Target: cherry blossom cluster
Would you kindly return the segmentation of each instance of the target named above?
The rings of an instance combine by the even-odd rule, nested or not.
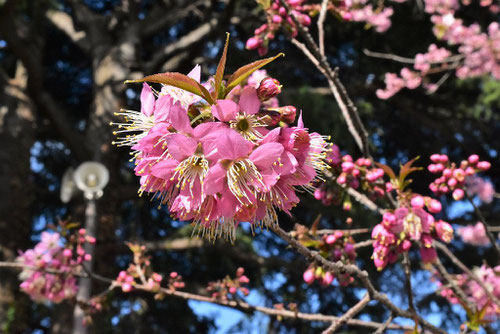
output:
[[[274,39],[279,29],[282,28],[293,37],[296,37],[298,30],[292,16],[302,25],[306,27],[311,24],[311,17],[319,13],[321,6],[321,1],[291,0],[285,0],[291,9],[291,13],[282,5],[280,0],[257,0],[265,12],[267,22],[254,30],[254,36],[247,40],[246,44],[246,48],[250,50],[257,49],[261,56],[267,53],[269,42]],[[371,4],[369,0],[348,0],[346,1],[332,1],[328,3],[327,10],[336,17],[340,17],[345,21],[364,22],[369,26],[374,28],[378,32],[385,32],[391,25],[390,18],[394,12],[392,8],[384,6],[381,2],[376,8]],[[396,2],[403,2],[406,0],[393,0]]]
[[[493,184],[489,181],[475,175],[466,177],[465,182],[466,191],[469,196],[478,196],[481,201],[485,203],[490,203],[493,201],[495,194],[495,190]]]
[[[214,99],[208,95],[203,98],[174,86],[164,84],[159,92],[144,82],[141,94],[141,111],[123,110],[117,114],[125,117],[126,123],[112,123],[118,126],[116,145],[132,146],[136,175],[140,176],[140,194],[147,191],[160,199],[162,204],[167,204],[172,216],[180,220],[192,220],[199,235],[212,239],[222,236],[234,241],[236,228],[240,222],[249,222],[254,226],[267,227],[277,224],[277,210],[288,212],[300,201],[295,192],[298,187],[314,192],[313,183],[329,167],[324,161],[330,146],[325,137],[317,133],[308,131],[300,115],[295,126],[296,110],[293,106],[279,107],[268,103],[282,90],[278,80],[263,77],[257,85],[251,76],[248,81],[254,81],[253,86],[244,82],[232,91],[224,87],[225,98]],[[186,81],[200,86],[200,67],[196,66],[187,77],[183,77],[180,86]],[[210,79],[203,89],[215,96],[214,85],[215,79]]]
[[[376,167],[370,159],[362,158],[355,160],[349,155],[342,156],[338,147],[333,144],[326,160],[330,167],[329,171],[329,175],[334,182],[330,183],[322,182],[315,191],[314,195],[316,199],[321,200],[324,205],[339,204],[343,196],[343,187],[349,187],[355,189],[361,188],[367,193],[370,198],[375,198],[383,196],[386,190],[388,191],[392,190],[390,183],[386,185],[383,181],[384,173],[383,169]],[[343,203],[344,210],[349,211],[351,208],[351,201],[346,197]]]
[[[442,207],[440,202],[432,198],[414,194],[409,201],[400,200],[400,205],[396,210],[385,212],[381,223],[375,226],[372,231],[373,245],[374,250],[373,255],[374,264],[381,271],[387,264],[396,262],[399,254],[409,251],[414,243],[419,244],[422,261],[425,263],[433,262],[436,258],[437,254],[433,244],[434,239],[443,241],[449,243],[453,238],[453,229],[450,224],[441,220],[436,221],[432,213],[437,213],[441,211]]]
[[[440,177],[436,178],[429,186],[430,190],[437,195],[447,194],[447,193],[452,192],[453,197],[455,200],[459,200],[463,198],[465,194],[464,189],[467,183],[471,184],[475,180],[467,181],[468,178],[474,177],[477,172],[488,170],[491,165],[488,161],[480,161],[479,155],[475,154],[469,156],[467,160],[463,160],[458,166],[454,163],[450,163],[448,156],[443,154],[433,154],[429,159],[433,162],[428,166],[428,170],[432,173],[440,173]],[[474,192],[479,189],[473,187]]]
[[[261,56],[267,53],[269,41],[274,39],[277,32],[282,27],[294,37],[297,35],[297,28],[295,23],[290,15],[292,15],[303,25],[308,27],[311,23],[311,19],[308,13],[309,9],[308,6],[303,6],[304,0],[286,0],[292,11],[290,14],[284,6],[282,6],[279,0],[275,0],[271,1],[258,1],[259,3],[266,13],[267,22],[254,31],[255,35],[246,41],[246,48],[250,50],[257,49]]]
[[[485,320],[495,320],[500,314],[500,307],[495,303],[491,299],[477,282],[464,273],[455,276],[455,282],[465,293],[467,297],[477,305],[478,310],[484,310]],[[500,298],[500,265],[492,268],[484,264],[483,266],[474,268],[473,271],[476,276],[483,282],[485,286],[489,288],[491,292],[496,298]],[[437,282],[440,287],[440,294],[447,299],[453,304],[461,304],[459,299],[450,287],[444,285],[439,281]]]
[[[234,299],[238,294],[238,292],[242,293],[244,296],[248,296],[249,292],[247,285],[249,283],[249,279],[244,273],[244,268],[241,267],[236,270],[236,277],[232,278],[227,275],[223,280],[219,280],[215,282],[210,282],[207,287],[207,291],[211,294],[212,298],[223,300]]]
[[[438,47],[434,44],[430,45],[427,53],[415,55],[413,70],[403,67],[400,77],[394,73],[386,73],[385,78],[386,88],[377,90],[377,96],[382,99],[388,99],[404,88],[414,89],[422,85],[427,91],[431,93],[438,89],[438,85],[427,77],[432,74],[455,69],[457,77],[462,79],[480,76],[485,74],[492,75],[495,79],[500,79],[500,25],[496,22],[491,22],[484,32],[478,23],[466,26],[463,21],[455,16],[457,10],[462,9],[458,0],[425,0],[425,11],[431,15],[434,35],[440,40],[447,42],[449,46],[455,47],[458,52],[454,57],[448,49]],[[499,7],[491,1],[481,1],[480,5],[489,9],[492,13],[498,13]],[[462,1],[463,6],[468,6],[470,2]]]
[[[120,271],[114,283],[115,285],[120,286],[123,292],[131,292],[136,284],[142,284],[147,290],[155,292],[159,291],[163,280],[163,276],[157,273],[152,271],[151,266],[150,257],[145,255],[146,251],[145,246],[129,243],[127,244],[133,253],[133,261],[126,270]],[[184,287],[181,277],[176,272],[172,272],[170,275],[169,288],[172,284],[172,288],[179,287]],[[173,284],[174,281],[178,284]]]
[[[41,232],[41,241],[33,248],[21,253],[16,261],[24,266],[22,271],[19,276],[21,281],[20,288],[26,293],[35,301],[40,302],[51,301],[49,302],[59,303],[66,299],[74,298],[78,289],[75,274],[80,273],[82,263],[91,259],[91,255],[86,253],[83,247],[84,243],[95,243],[95,238],[87,235],[85,229],[80,229],[76,236],[71,236],[65,245],[60,233]]]
[[[323,257],[331,261],[336,262],[340,261],[345,264],[355,264],[356,254],[354,243],[354,239],[350,236],[348,231],[344,231],[338,230],[330,234],[325,234],[319,237],[315,233],[304,226],[296,224],[295,229],[292,234],[300,242],[307,247],[316,249]],[[316,264],[311,264],[303,274],[303,279],[307,284],[311,284],[317,281],[323,286],[329,286],[337,277],[339,285],[346,286],[355,280],[347,273],[339,274],[336,277],[332,272],[326,271],[320,266]]]
[[[457,234],[461,236],[463,242],[478,246],[486,246],[490,244],[490,241],[486,233],[484,226],[481,222],[478,222],[474,225],[469,225],[462,227],[457,228]]]

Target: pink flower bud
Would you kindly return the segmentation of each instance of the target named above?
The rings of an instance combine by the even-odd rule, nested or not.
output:
[[[325,241],[326,241],[327,244],[331,245],[335,243],[337,239],[334,234],[331,234],[327,236]]]
[[[428,207],[429,211],[432,213],[437,213],[441,212],[442,208],[442,206],[440,202],[434,199],[432,199],[429,204]]]
[[[78,232],[80,235],[84,235],[86,232],[87,231],[83,228],[82,228],[78,230]]]
[[[122,291],[125,292],[130,292],[132,289],[132,285],[129,283],[124,283],[122,286]]]
[[[282,21],[283,20],[281,16],[279,15],[273,15],[272,19],[273,23],[280,24]]]
[[[424,198],[422,196],[418,195],[416,196],[415,196],[411,199],[411,203],[412,207],[419,208],[423,208],[425,204]]]
[[[401,250],[406,252],[410,250],[411,249],[411,245],[412,245],[410,241],[409,240],[405,240],[400,244],[401,246]]]
[[[450,188],[452,188],[456,186],[457,182],[458,181],[454,178],[450,178],[447,183]]]
[[[473,154],[468,157],[468,162],[472,164],[475,164],[479,162],[479,156],[477,154]]]
[[[457,201],[462,199],[464,196],[464,191],[460,188],[458,188],[453,191],[452,195],[454,199],[455,200]]]
[[[431,248],[422,247],[420,250],[421,255],[423,263],[430,263],[434,262],[437,258],[437,253],[435,249],[431,247]]]
[[[325,286],[329,285],[333,282],[334,278],[334,277],[330,272],[326,272],[322,282]]]
[[[452,174],[452,170],[448,168],[447,168],[443,170],[443,176],[447,177],[447,178],[451,176]]]
[[[440,154],[433,154],[430,156],[430,160],[435,163],[439,163],[441,161],[440,156]]]
[[[453,230],[452,226],[448,223],[440,220],[436,223],[435,230],[436,228],[436,233],[441,240],[447,243],[449,243],[453,238]]]
[[[474,168],[470,167],[467,167],[465,170],[465,174],[470,176],[471,175],[475,174],[475,172]]]
[[[349,161],[346,161],[342,163],[341,168],[342,166],[342,171],[346,173],[350,173],[354,169],[354,165],[353,163]]]
[[[343,173],[339,175],[337,179],[337,183],[341,185],[345,184],[347,180],[346,179],[346,175],[347,174]]]
[[[486,161],[480,161],[479,163],[478,161],[477,168],[480,169],[481,171],[485,171],[488,170],[491,166],[490,162]]]
[[[249,278],[247,276],[243,275],[239,278],[240,283],[245,284],[249,283]]]
[[[276,79],[269,77],[265,77],[260,83],[258,88],[257,89],[257,93],[260,101],[266,101],[274,97],[280,93],[281,91],[281,84]]]
[[[244,270],[245,271],[243,267],[239,267],[238,269],[237,267],[236,276],[238,277],[242,276],[244,274]]]
[[[68,248],[64,249],[63,254],[63,256],[68,258],[71,257],[72,257],[72,250],[70,249],[66,249]]]
[[[176,272],[171,272],[170,275],[171,278],[175,279],[178,275],[178,273]]]
[[[280,120],[288,124],[290,124],[294,122],[296,118],[296,108],[293,106],[286,106],[278,108],[277,109],[281,116]]]
[[[448,160],[448,156],[443,154],[444,155],[440,155],[440,161],[438,161],[444,164],[448,163],[449,159]]]
[[[231,287],[230,286],[229,291],[231,294],[235,294],[237,291],[236,287]]]
[[[247,40],[246,44],[246,48],[249,50],[253,50],[259,48],[262,44],[262,40],[257,37],[251,37],[251,38]]]
[[[312,269],[309,269],[304,272],[303,277],[304,281],[308,284],[311,284],[314,280],[314,273]]]
[[[86,261],[90,261],[92,257],[91,254],[86,253],[84,256],[84,260]]]

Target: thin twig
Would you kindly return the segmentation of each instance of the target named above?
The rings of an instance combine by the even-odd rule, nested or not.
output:
[[[392,322],[393,318],[393,314],[391,312],[388,318],[382,327],[378,328],[373,334],[382,334],[388,327],[391,322]]]
[[[345,314],[340,317],[329,326],[324,332],[323,330],[323,334],[328,334],[333,333],[343,325],[349,320],[353,318],[357,314],[367,305],[370,300],[370,298],[368,294],[364,294],[366,295],[355,305],[348,310]]]
[[[367,228],[362,228],[358,229],[327,229],[317,230],[316,233],[317,235],[328,234],[332,234],[338,231],[350,235],[360,234],[367,233],[371,232],[371,229]]]
[[[405,278],[405,286],[407,291],[408,301],[408,308],[411,312],[416,313],[416,310],[414,306],[413,295],[411,280],[411,264],[410,260],[409,255],[406,251],[403,256],[403,261],[402,263],[404,268]]]
[[[317,24],[318,28],[318,38],[320,54],[325,57],[324,42],[324,24],[326,16],[327,8],[327,7],[329,0],[323,0],[322,2]]]
[[[360,118],[356,107],[350,98],[345,88],[339,79],[337,74],[337,70],[333,70],[330,66],[325,56],[321,54],[319,48],[305,26],[303,26],[295,16],[288,3],[284,0],[280,0],[281,5],[285,7],[290,15],[300,34],[305,41],[305,48],[298,47],[313,63],[320,72],[324,75],[328,82],[331,90],[346,122],[350,132],[365,157],[370,157],[368,135]],[[298,46],[302,43],[298,41],[294,42],[292,37],[292,42]]]

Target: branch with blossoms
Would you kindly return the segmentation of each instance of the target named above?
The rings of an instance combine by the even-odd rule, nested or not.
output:
[[[176,272],[169,273],[166,284],[161,275],[153,271],[144,246],[129,243],[128,245],[133,254],[133,261],[126,270],[119,273],[116,279],[110,279],[94,273],[80,270],[71,273],[72,282],[76,284],[76,277],[88,277],[99,282],[109,284],[105,291],[87,301],[78,301],[87,315],[84,320],[88,326],[91,322],[91,315],[103,310],[103,303],[109,293],[115,289],[119,289],[124,293],[132,293],[137,290],[154,294],[156,299],[162,299],[166,297],[174,297],[189,300],[201,301],[236,309],[246,313],[260,312],[274,317],[315,321],[361,327],[378,329],[383,327],[398,330],[411,330],[411,327],[391,323],[387,325],[375,322],[352,319],[359,310],[359,305],[356,305],[340,317],[320,314],[312,314],[299,312],[295,307],[289,306],[290,310],[278,305],[273,308],[253,305],[246,303],[240,296],[247,296],[249,291],[246,286],[249,282],[248,277],[244,275],[244,269],[239,267],[234,278],[228,276],[222,280],[215,282],[209,282],[206,289],[208,296],[179,291],[185,287],[182,277]],[[50,233],[44,232],[42,240],[33,250],[29,250],[21,255],[18,262],[0,262],[0,268],[12,268],[21,270],[20,280],[24,280],[20,287],[30,294],[30,296],[39,302],[50,301],[58,304],[64,300],[74,300],[75,293],[62,296],[58,292],[54,294],[55,287],[64,292],[68,288],[59,284],[53,284],[57,280],[67,277],[68,273],[63,269],[55,269],[51,266],[41,262],[23,262],[26,253],[30,254],[35,253],[40,256],[46,255],[45,249],[56,250],[54,244],[62,239],[58,232]],[[31,278],[25,276],[26,271],[37,271],[37,280],[36,285]],[[365,304],[369,300],[365,298],[361,301]],[[38,293],[34,293],[34,288],[39,289]],[[54,298],[55,294],[62,298]],[[26,290],[28,286],[32,288]]]

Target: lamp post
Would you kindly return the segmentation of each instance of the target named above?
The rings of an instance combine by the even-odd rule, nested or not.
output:
[[[96,200],[102,197],[104,188],[107,184],[109,180],[109,172],[104,165],[98,162],[90,161],[81,164],[75,171],[68,169],[63,177],[61,192],[61,201],[68,203],[76,189],[82,191],[86,200],[85,219],[85,227],[87,235],[95,237],[96,231]],[[83,309],[77,304],[74,309],[73,320],[73,334],[85,334],[88,332],[84,322],[85,315]],[[77,302],[86,302],[90,299],[91,293],[91,281],[90,277],[81,277],[79,281],[77,297]],[[86,265],[89,271],[93,271],[93,264],[95,249],[95,245],[87,242],[84,247],[86,253],[91,255],[91,258]]]

